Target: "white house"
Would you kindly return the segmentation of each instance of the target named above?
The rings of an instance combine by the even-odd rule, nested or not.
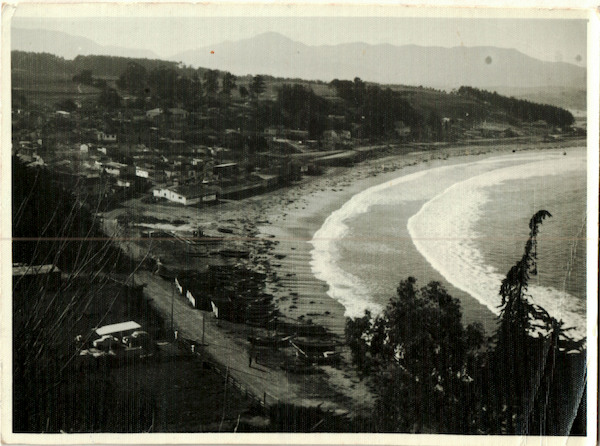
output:
[[[153,190],[153,196],[159,198],[164,198],[169,199],[170,194],[170,190],[167,188],[158,188]]]
[[[104,164],[104,171],[109,174],[111,175],[118,176],[121,174],[121,170],[127,165],[115,162],[108,162]]]
[[[153,190],[153,197],[164,198],[170,201],[183,204],[184,206],[213,202],[217,200],[217,190],[203,185],[186,185],[184,186],[177,186],[166,188],[158,188]]]
[[[106,133],[102,131],[99,131],[96,133],[98,141],[105,142],[117,142],[117,136],[116,134],[112,134]]]
[[[189,115],[188,111],[185,110],[180,108],[169,108],[168,110],[172,117],[178,119],[187,119],[188,115]]]
[[[149,171],[143,168],[139,167],[136,166],[136,173],[135,171],[136,176],[147,179],[149,178]]]
[[[159,116],[163,114],[163,110],[160,108],[154,108],[156,109],[148,110],[146,113],[146,117],[149,118],[154,118]]]

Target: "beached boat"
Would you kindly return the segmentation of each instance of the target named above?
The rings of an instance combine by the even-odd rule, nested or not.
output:
[[[290,337],[270,336],[248,336],[248,341],[253,345],[257,346],[278,347],[288,345]]]
[[[322,365],[339,363],[341,360],[341,353],[333,351],[327,351],[319,353],[305,355],[297,351],[297,357],[306,363]]]
[[[297,338],[291,341],[296,347],[304,352],[317,352],[334,351],[336,347],[340,346],[339,342],[332,340],[319,340],[309,339]]]
[[[298,323],[287,322],[281,321],[277,321],[273,328],[283,333],[289,334],[293,334],[301,336],[324,336],[328,334],[327,330],[323,326],[314,324]]]
[[[223,249],[217,252],[219,253],[219,254],[226,257],[234,257],[245,258],[249,257],[249,253],[250,254],[248,250],[226,249]]]
[[[320,369],[313,366],[314,365],[304,363],[298,360],[293,362],[285,362],[280,365],[280,368],[290,373],[299,374],[318,374],[324,372]]]
[[[246,319],[244,324],[251,326],[251,327],[264,328],[268,328],[268,326],[272,323],[272,319]]]

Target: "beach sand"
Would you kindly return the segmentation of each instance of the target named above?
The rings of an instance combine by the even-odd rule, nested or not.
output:
[[[350,168],[330,168],[321,176],[304,178],[293,185],[261,195],[201,209],[160,203],[150,203],[139,199],[126,203],[123,207],[104,214],[105,231],[112,235],[126,236],[119,244],[134,258],[160,254],[166,264],[175,268],[188,268],[203,260],[187,258],[185,249],[172,242],[171,252],[165,253],[150,242],[128,237],[139,233],[140,227],[118,228],[116,217],[132,210],[139,216],[149,216],[170,221],[183,220],[184,232],[195,226],[214,233],[219,227],[228,227],[232,232],[227,235],[231,243],[250,251],[250,258],[238,261],[267,274],[267,291],[274,296],[274,303],[283,315],[298,320],[321,324],[342,338],[346,319],[344,306],[327,295],[328,285],[315,277],[311,265],[312,237],[332,212],[338,209],[354,195],[372,186],[418,171],[449,164],[472,162],[485,157],[525,150],[538,150],[586,145],[581,139],[555,143],[499,143],[494,145],[444,147],[426,151],[414,147],[412,153],[405,147],[398,153],[381,158],[364,161]],[[232,374],[257,394],[268,389],[277,399],[312,405],[320,401],[330,401],[324,407],[354,411],[367,410],[374,400],[365,380],[360,380],[353,369],[348,348],[344,349],[341,367],[321,367],[325,371],[313,393],[307,390],[316,383],[315,378],[296,379],[277,369],[270,369],[261,377],[255,378],[246,371],[247,330],[243,324],[224,324],[228,329],[224,333],[214,322],[207,325],[214,346],[212,355],[226,365],[233,364]],[[464,322],[481,321],[493,326],[494,316],[487,308],[465,293],[455,295],[455,290],[448,291],[462,300]],[[192,310],[182,299],[176,306],[175,325],[187,323],[186,336],[198,339],[201,320],[206,313]],[[171,300],[169,290],[162,290],[157,277],[146,274],[145,279],[149,289],[156,288],[152,295],[164,315],[168,313]],[[218,359],[221,353],[230,350],[237,353]],[[323,385],[331,391],[325,393]],[[390,289],[391,297],[396,289]]]
[[[265,209],[268,223],[259,225],[259,232],[277,242],[272,249],[270,267],[276,278],[270,284],[270,291],[275,297],[280,311],[287,316],[322,324],[336,334],[343,335],[345,322],[344,307],[327,295],[328,285],[314,276],[311,265],[313,246],[310,241],[329,215],[358,193],[368,188],[414,172],[450,164],[473,162],[486,157],[526,150],[543,150],[583,145],[583,141],[567,141],[562,144],[500,144],[493,146],[459,146],[439,149],[433,152],[422,151],[366,161],[351,168],[336,168],[310,182],[286,189],[277,202]],[[451,293],[462,301],[465,323],[481,322],[488,331],[493,330],[495,317],[489,309],[462,291],[450,288]],[[411,215],[403,215],[403,209],[399,209],[399,221],[407,220]],[[394,295],[395,289],[390,289],[390,298]]]

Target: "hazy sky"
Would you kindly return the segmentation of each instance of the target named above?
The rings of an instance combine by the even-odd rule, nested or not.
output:
[[[17,13],[13,21],[13,27],[56,30],[88,38],[102,45],[153,50],[158,56],[167,57],[180,52],[229,40],[239,40],[269,31],[278,32],[292,39],[311,45],[335,44],[351,42],[386,43],[397,45],[413,44],[427,46],[491,46],[514,48],[526,54],[543,60],[568,62],[580,65],[586,64],[586,20],[480,19],[463,19],[369,17],[361,18],[262,17],[192,18],[187,17],[155,18],[151,17],[57,18],[19,18]]]

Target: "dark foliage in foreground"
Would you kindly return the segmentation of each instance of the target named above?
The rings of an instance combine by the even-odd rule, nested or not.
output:
[[[354,359],[364,374],[374,373],[375,388],[383,390],[379,395],[374,417],[377,431],[420,432],[473,432],[471,411],[478,409],[469,403],[474,386],[471,376],[476,373],[479,359],[476,354],[484,339],[482,327],[476,323],[464,328],[461,322],[461,312],[458,300],[451,297],[439,283],[433,282],[419,289],[414,278],[410,277],[399,285],[396,297],[392,299],[383,313],[373,319],[368,312],[363,318],[347,321],[346,334]]]
[[[94,214],[99,208],[90,209],[81,203],[70,191],[55,184],[48,170],[27,168],[16,157],[13,161],[12,184],[13,212],[12,218],[13,240],[13,261],[27,265],[54,264],[63,271],[62,280],[59,286],[49,286],[49,279],[42,276],[38,279],[22,276],[13,282],[13,419],[15,431],[27,432],[56,431],[55,418],[68,415],[60,413],[69,403],[60,388],[63,383],[68,382],[73,369],[75,351],[71,351],[72,336],[65,334],[85,320],[85,313],[94,309],[94,299],[103,299],[112,306],[124,289],[116,292],[104,273],[129,271],[133,265],[105,238],[98,238],[101,234],[96,224]],[[104,294],[108,288],[110,299],[105,299]]]
[[[320,407],[303,407],[290,404],[278,403],[268,408],[267,413],[271,421],[270,431],[275,432],[306,433],[325,432],[367,432],[372,431],[372,420],[361,418],[353,418],[351,421],[346,414],[337,414],[331,411],[324,410]]]
[[[545,309],[530,302],[527,290],[529,277],[536,274],[537,236],[540,224],[551,213],[541,210],[530,220],[530,234],[522,259],[511,269],[501,285],[501,311],[496,332],[489,342],[484,339],[481,327],[472,324],[463,329],[459,302],[450,296],[440,284],[433,282],[420,289],[416,289],[416,280],[410,277],[400,283],[397,292],[381,315],[374,317],[368,312],[361,318],[347,320],[346,335],[356,365],[362,373],[372,378],[377,397],[373,418],[376,431],[537,435],[585,435],[585,342],[572,340],[562,322],[549,315]]]

